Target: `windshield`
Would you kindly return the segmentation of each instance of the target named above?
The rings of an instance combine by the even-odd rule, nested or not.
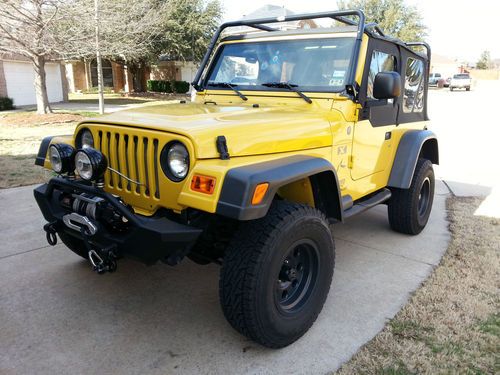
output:
[[[354,41],[354,38],[330,38],[326,39],[272,41],[228,44],[223,46],[209,75],[208,85],[224,82],[237,86],[239,90],[269,90],[265,83],[286,82],[297,86],[303,91],[340,91],[345,88]]]

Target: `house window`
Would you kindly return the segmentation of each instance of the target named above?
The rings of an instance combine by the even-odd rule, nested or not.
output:
[[[380,72],[387,71],[396,71],[396,57],[392,55],[382,52],[374,50],[372,55],[368,77],[367,90],[367,98],[374,99],[373,94],[373,86],[376,74]]]
[[[422,60],[412,58],[408,58],[407,62],[405,78],[405,83],[403,103],[403,110],[405,113],[422,112],[424,104],[424,65]]]
[[[112,65],[110,61],[104,59],[102,60],[103,82],[103,86],[113,88],[113,76]],[[98,85],[97,62],[94,58],[91,62],[91,77],[92,87],[97,87]]]

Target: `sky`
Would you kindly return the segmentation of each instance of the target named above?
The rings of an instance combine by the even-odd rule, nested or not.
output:
[[[483,50],[489,50],[492,58],[500,58],[500,13],[500,0],[406,0],[408,4],[415,5],[420,11],[423,16],[424,22],[428,29],[428,36],[426,41],[430,43],[433,53],[449,57],[461,61],[476,62]],[[297,13],[305,13],[334,10],[336,9],[336,0],[252,0],[247,2],[240,0],[221,0],[225,11],[224,21],[236,20],[262,6],[268,4],[283,6]]]

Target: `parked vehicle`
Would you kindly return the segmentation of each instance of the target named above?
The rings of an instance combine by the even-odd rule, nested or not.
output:
[[[432,208],[435,184],[433,165],[438,163],[438,141],[428,128],[427,99],[430,47],[422,42],[406,43],[387,36],[376,26],[366,25],[363,12],[351,10],[224,23],[215,34],[193,83],[196,93],[194,102],[145,107],[80,122],[72,136],[44,138],[35,162],[59,175],[35,189],[35,198],[48,224],[44,226],[49,244],[55,244],[58,236],[71,251],[90,261],[94,270],[100,273],[116,271],[118,258],[129,257],[149,265],[161,261],[174,266],[187,257],[198,264],[221,263],[219,291],[222,310],[229,323],[240,333],[271,349],[287,346],[301,337],[315,321],[328,295],[334,269],[335,247],[330,224],[344,221],[378,204],[387,204],[389,224],[395,231],[416,236],[426,226]],[[325,17],[344,23],[346,27],[282,31],[269,24]],[[262,32],[221,37],[221,33],[232,26],[248,26]],[[414,47],[423,47],[427,53],[417,52]]]
[[[443,87],[448,88],[450,84],[451,80],[451,77],[447,77],[449,78],[446,78],[445,83],[444,81]]]
[[[471,85],[471,81],[472,81],[469,74],[467,73],[460,73],[462,74],[457,74],[453,75],[452,79],[451,79],[449,87],[450,91],[452,91],[459,88],[461,89],[465,89],[466,91],[470,91]]]
[[[429,76],[429,78],[428,83],[429,81],[429,86],[438,86],[440,81],[442,81],[442,75],[439,73],[431,73]]]

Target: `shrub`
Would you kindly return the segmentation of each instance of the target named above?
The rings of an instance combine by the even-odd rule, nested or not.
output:
[[[189,91],[189,87],[190,87],[189,83],[185,81],[174,81],[174,92],[181,94],[187,93]]]
[[[182,94],[189,91],[189,83],[184,81],[177,81],[155,80],[147,80],[147,87],[148,91],[156,92],[173,93],[178,93]]]
[[[0,111],[9,110],[14,109],[13,101],[11,98],[5,97],[0,97]]]
[[[159,92],[164,92],[168,93],[172,92],[170,81],[160,80],[148,80],[147,83],[147,87],[148,91]]]

